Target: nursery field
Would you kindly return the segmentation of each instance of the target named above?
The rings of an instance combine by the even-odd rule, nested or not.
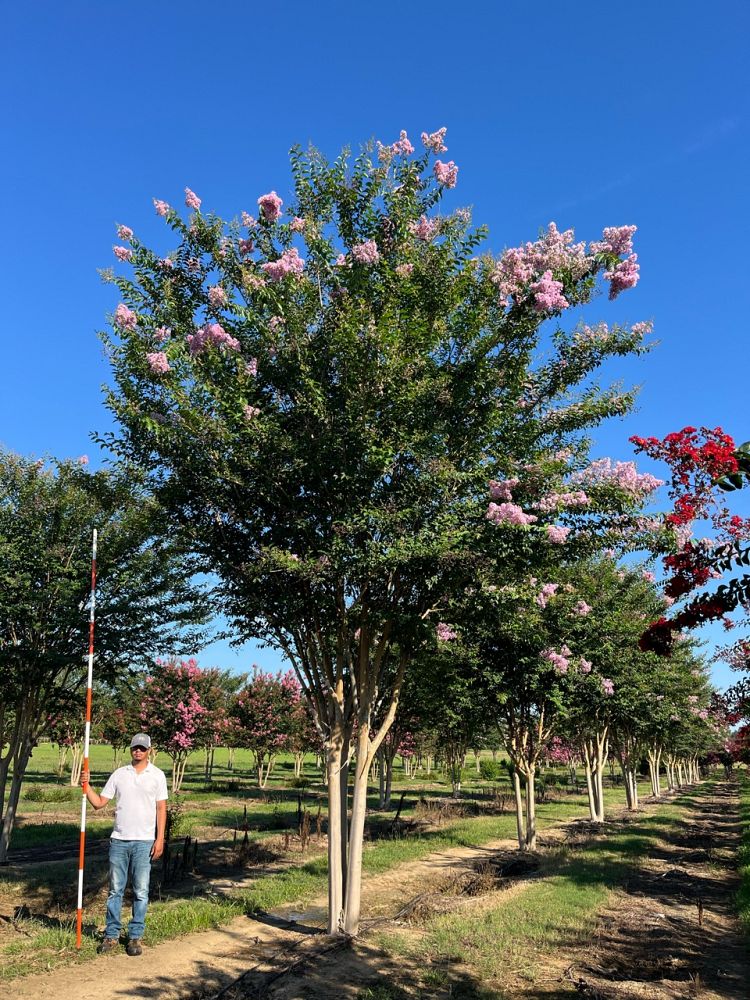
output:
[[[364,859],[363,938],[354,946],[328,951],[325,934],[326,847],[324,787],[313,757],[306,759],[302,778],[294,778],[292,758],[280,758],[264,791],[251,779],[249,755],[238,751],[231,771],[224,751],[217,751],[211,783],[206,781],[202,754],[190,759],[178,803],[172,802],[172,836],[169,864],[155,863],[145,944],[160,958],[145,965],[95,954],[106,898],[106,844],[112,817],[91,812],[86,880],[84,948],[75,954],[74,931],[79,793],[56,776],[56,749],[42,744],[31,761],[7,868],[0,869],[0,975],[16,997],[118,996],[209,997],[228,989],[227,996],[336,997],[344,962],[350,997],[391,1000],[415,996],[455,997],[558,996],[580,992],[593,997],[636,995],[601,991],[611,968],[613,981],[639,977],[638,963],[651,984],[674,978],[670,990],[687,990],[697,975],[716,984],[725,974],[727,991],[700,995],[733,997],[732,985],[744,960],[739,938],[721,975],[701,949],[718,934],[737,935],[732,909],[739,841],[738,787],[714,777],[667,800],[648,801],[648,782],[643,782],[644,811],[625,816],[623,787],[610,776],[604,786],[609,823],[599,832],[588,823],[585,790],[572,784],[567,768],[546,771],[538,788],[540,847],[523,857],[514,848],[515,825],[509,781],[486,781],[470,757],[460,801],[452,800],[450,783],[440,772],[409,778],[396,766],[392,809],[379,812],[376,783],[371,786]],[[622,943],[616,923],[627,916],[626,937],[662,918],[637,913],[655,888],[675,893],[669,935],[691,932],[677,957],[636,955],[604,961],[607,937]],[[110,747],[92,747],[92,784],[100,789],[114,761]],[[595,938],[599,951],[581,966],[581,949]],[[113,993],[102,992],[102,963]],[[642,992],[643,996],[679,996],[682,992]],[[579,984],[590,980],[598,991],[586,993]]]

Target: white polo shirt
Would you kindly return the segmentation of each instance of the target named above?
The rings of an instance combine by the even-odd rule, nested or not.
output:
[[[167,800],[168,796],[165,773],[149,762],[145,769],[139,773],[131,764],[118,768],[109,778],[100,795],[108,800],[117,797],[112,838],[123,840],[144,840],[151,841],[155,839],[156,814],[156,803]]]

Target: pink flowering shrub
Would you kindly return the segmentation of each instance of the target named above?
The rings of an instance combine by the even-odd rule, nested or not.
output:
[[[276,675],[254,668],[253,676],[235,698],[230,712],[236,723],[235,738],[240,746],[247,748],[252,752],[259,786],[264,788],[276,757],[280,752],[290,749],[291,737],[297,723],[296,717],[301,697],[301,691],[299,683],[291,670],[282,675]]]
[[[533,308],[540,312],[555,312],[567,308],[569,304],[566,298],[562,295],[563,283],[553,279],[551,270],[546,270],[539,279],[528,287],[533,297]]]
[[[201,199],[190,189],[186,187],[185,190],[185,203],[187,207],[196,211],[199,211],[201,206]]]
[[[491,501],[488,507],[486,514],[487,519],[496,524],[502,524],[504,523],[519,526],[525,526],[535,522],[539,519],[534,515],[524,513],[521,507],[515,504],[506,502],[498,505]]]

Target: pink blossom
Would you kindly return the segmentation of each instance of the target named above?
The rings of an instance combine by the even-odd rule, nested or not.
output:
[[[656,578],[654,573],[647,570],[642,570],[642,576],[643,580],[647,582],[654,582]]]
[[[565,544],[571,529],[570,528],[557,525],[546,525],[545,529],[548,541],[554,544]]]
[[[579,663],[579,668],[582,674],[589,674],[592,669],[592,661],[586,659],[581,656]]]
[[[260,208],[261,214],[265,221],[272,223],[276,221],[281,215],[281,207],[283,203],[282,199],[277,195],[275,191],[271,192],[260,197],[257,202]]]
[[[335,266],[340,267],[347,266],[348,263],[346,255],[342,253],[338,255],[335,261]]]
[[[541,511],[547,513],[557,509],[561,507],[565,508],[586,507],[590,504],[590,500],[586,493],[581,490],[558,493],[552,493],[542,498],[536,506]]]
[[[438,641],[442,642],[446,642],[454,640],[458,638],[457,633],[448,625],[442,622],[438,622],[436,628],[436,633]]]
[[[117,229],[117,234],[118,238],[124,241],[128,241],[132,240],[134,234],[133,230],[129,227],[124,225],[119,225]]]
[[[136,313],[131,310],[124,304],[120,303],[117,307],[114,313],[114,324],[124,330],[135,330],[137,323],[137,318]]]
[[[290,225],[290,230],[294,232],[303,233],[306,227],[306,219],[302,217],[296,216],[291,219]]]
[[[254,274],[248,274],[245,278],[245,283],[248,288],[254,291],[256,291],[267,286],[265,279],[258,275]]]
[[[447,132],[447,128],[443,127],[435,132],[429,134],[425,132],[421,132],[421,141],[425,147],[435,153],[447,152],[447,146],[444,145],[444,139]]]
[[[603,230],[602,242],[591,242],[590,251],[595,254],[604,253],[620,256],[631,254],[633,249],[632,238],[637,229],[635,225],[630,226],[608,227]]]
[[[397,275],[402,278],[407,278],[411,276],[413,272],[414,266],[412,263],[403,263],[398,265],[395,269]]]
[[[220,285],[209,287],[208,292],[208,297],[211,306],[216,309],[226,307],[228,303],[226,292]]]
[[[248,238],[249,239],[240,239],[238,244],[241,255],[246,256],[250,255],[254,251],[255,245],[253,240]]]
[[[539,312],[548,311],[557,311],[567,308],[569,304],[562,294],[563,284],[552,277],[552,272],[548,270],[542,274],[540,279],[529,286],[529,290],[534,296],[534,309]]]
[[[610,300],[615,299],[622,291],[634,287],[637,283],[639,279],[639,265],[637,262],[637,254],[633,253],[624,260],[619,262],[612,270],[604,272],[604,279],[610,281],[610,287],[609,296]]]
[[[378,155],[381,162],[389,163],[395,155],[410,155],[414,152],[414,148],[408,138],[406,130],[401,130],[399,140],[388,146],[384,146],[378,142]]]
[[[192,335],[188,335],[186,339],[190,352],[194,357],[211,345],[236,351],[240,349],[240,342],[227,333],[219,323],[212,323],[200,328]]]
[[[457,182],[458,168],[452,160],[447,163],[437,160],[434,165],[433,172],[438,183],[448,189],[456,187]]]
[[[159,265],[164,269],[169,270],[174,267],[174,263],[169,257],[165,257],[159,261]]]
[[[584,600],[579,600],[573,609],[574,613],[580,616],[586,616],[592,611],[592,607]]]
[[[489,485],[490,496],[493,500],[512,501],[512,492],[519,483],[519,478],[510,478],[505,480],[490,480]]]
[[[418,222],[411,221],[408,228],[412,234],[422,241],[427,242],[431,241],[437,229],[437,225],[436,221],[428,219],[426,215],[422,215]]]
[[[87,455],[83,454],[76,459],[78,465],[84,466],[89,464],[89,459]]]
[[[550,223],[546,234],[534,243],[528,242],[522,247],[505,249],[490,278],[499,290],[501,304],[509,305],[511,297],[517,302],[525,301],[529,284],[546,271],[567,273],[575,280],[580,279],[590,271],[590,262],[583,242],[574,243],[574,233],[572,229],[560,233],[554,223]]]
[[[153,203],[158,216],[165,217],[171,209],[168,203],[162,200],[157,199],[153,199]]]
[[[602,691],[605,696],[612,696],[614,693],[614,685],[612,680],[608,678],[601,678],[601,685]]]
[[[614,485],[634,497],[645,497],[663,485],[663,481],[647,473],[639,474],[634,462],[613,462],[608,457],[594,461],[582,471],[573,474],[571,481],[585,485]]]
[[[243,407],[243,412],[246,420],[251,421],[261,413],[260,409],[248,404]]]
[[[506,523],[516,525],[527,525],[535,522],[539,519],[535,516],[524,513],[521,507],[512,503],[503,503],[499,505],[491,502],[488,507],[486,518],[496,524]]]
[[[159,326],[154,332],[154,337],[156,341],[160,342],[164,342],[170,337],[171,333],[171,328],[164,326]]]
[[[192,190],[186,187],[185,190],[185,203],[187,207],[196,211],[200,211],[201,200]]]
[[[649,321],[641,321],[643,322],[638,322],[632,325],[631,331],[639,337],[643,337],[649,334],[653,331],[653,322]]]
[[[262,264],[261,268],[272,282],[281,281],[286,275],[292,275],[297,276],[302,274],[304,269],[304,260],[300,257],[296,248],[292,248],[283,252],[279,259]]]
[[[557,672],[562,675],[566,674],[569,668],[569,661],[568,657],[553,649],[549,648],[541,653],[542,658],[552,664]]]
[[[372,265],[376,264],[380,258],[380,254],[376,243],[373,239],[360,244],[354,245],[351,252],[354,259],[363,264]]]
[[[559,585],[554,583],[545,583],[540,592],[535,599],[535,603],[542,609],[546,608],[549,601],[556,593],[559,588]]]
[[[163,352],[154,352],[152,353],[147,353],[146,358],[151,370],[155,374],[164,374],[171,370],[166,354]]]
[[[129,261],[131,258],[133,253],[131,249],[123,246],[115,245],[113,248],[113,252],[117,259],[121,261]]]
[[[242,225],[249,229],[251,229],[257,226],[257,219],[251,216],[246,211],[242,211],[241,217]]]
[[[257,376],[257,372],[258,368],[257,358],[251,358],[246,364],[245,368],[246,374],[252,377]]]

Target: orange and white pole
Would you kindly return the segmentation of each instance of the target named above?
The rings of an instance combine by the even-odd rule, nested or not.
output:
[[[84,772],[89,772],[89,753],[92,701],[92,691],[94,647],[96,573],[97,539],[97,530],[94,528],[92,546],[91,583],[87,688],[86,697],[83,760],[82,768]],[[87,791],[88,783],[83,783],[82,788],[81,821],[80,828],[78,883],[76,934],[76,948],[80,950],[82,942],[83,882],[86,821]]]

